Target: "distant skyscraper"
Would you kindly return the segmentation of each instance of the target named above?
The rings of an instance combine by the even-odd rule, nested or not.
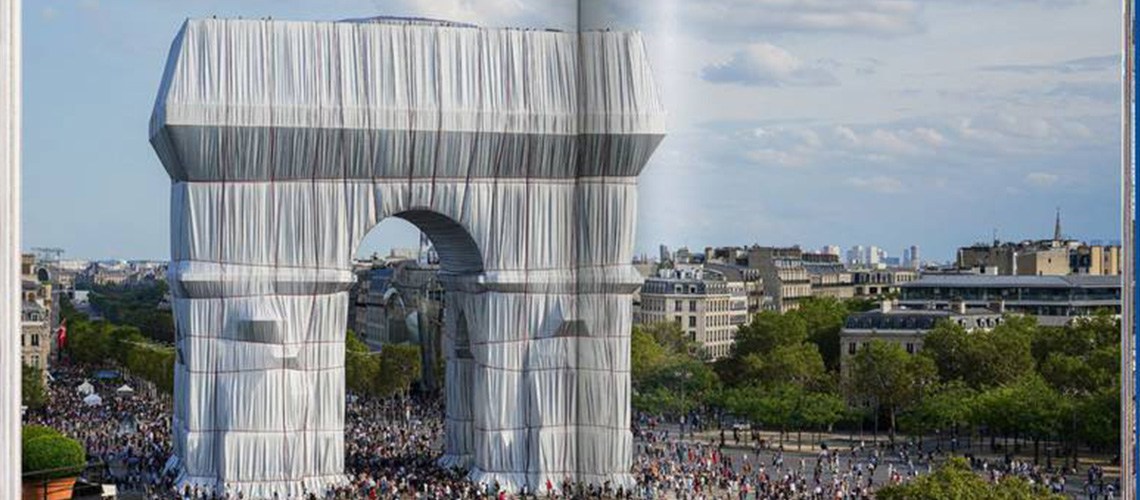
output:
[[[877,265],[881,261],[882,253],[881,249],[876,246],[871,246],[866,249],[863,263],[868,266],[872,267]]]
[[[912,245],[909,250],[909,258],[908,263],[909,267],[916,269],[921,266],[921,261],[919,247],[916,245]]]
[[[850,265],[860,265],[865,263],[865,248],[861,245],[857,245],[850,248],[847,253],[847,263]]]
[[[842,257],[840,247],[837,245],[827,245],[822,247],[821,248],[821,253],[825,254],[834,255],[838,257]]]
[[[659,247],[659,261],[662,262],[670,261],[672,256],[668,246],[661,244]]]

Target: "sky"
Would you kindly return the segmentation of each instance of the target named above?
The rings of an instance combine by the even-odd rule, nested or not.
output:
[[[185,18],[207,16],[329,20],[385,15],[426,16],[493,26],[551,27],[561,29],[636,29],[642,31],[669,117],[669,133],[640,178],[637,251],[656,255],[657,246],[788,245],[878,245],[897,257],[905,246],[920,245],[924,259],[949,260],[955,247],[981,241],[1051,237],[1055,210],[1061,209],[1065,236],[1082,239],[1118,240],[1120,221],[1120,5],[1112,0],[604,0],[525,2],[520,0],[40,0],[24,3],[24,247],[62,247],[70,258],[163,259],[169,256],[169,181],[147,140],[148,121],[171,40]],[[418,232],[408,223],[389,219],[367,236],[362,253],[416,245]]]

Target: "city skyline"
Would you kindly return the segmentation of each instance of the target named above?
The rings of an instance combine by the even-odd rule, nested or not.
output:
[[[376,2],[344,0],[325,4],[203,1],[177,10],[143,2],[80,2],[46,1],[25,10],[27,71],[25,77],[25,246],[62,246],[74,258],[168,258],[166,182],[145,139],[146,120],[172,32],[188,16],[264,17],[296,19],[339,19],[381,15],[416,15],[495,25],[561,28],[636,28],[645,32],[670,116],[670,134],[641,179],[637,253],[652,253],[659,243],[692,248],[754,243],[814,248],[839,242],[864,242],[895,250],[917,242],[928,259],[951,259],[954,247],[990,240],[995,228],[1002,241],[1046,237],[1059,204],[1072,239],[1119,239],[1119,48],[1118,5],[1105,1],[1025,1],[999,5],[901,0],[890,5],[863,0],[841,9],[778,6],[772,2],[713,1],[688,4],[663,3],[650,9],[628,2],[584,2],[579,20],[575,1],[522,7],[508,0],[485,2]],[[364,248],[414,247],[418,233],[408,223],[385,222],[367,238]]]

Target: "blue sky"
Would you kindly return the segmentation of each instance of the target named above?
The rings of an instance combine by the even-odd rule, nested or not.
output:
[[[1061,206],[1068,237],[1113,240],[1119,231],[1119,3],[1107,0],[691,0],[687,1],[583,0],[580,20],[574,1],[524,2],[517,0],[347,0],[303,1],[39,0],[25,3],[25,93],[24,246],[59,246],[74,258],[165,258],[168,254],[168,180],[146,140],[148,119],[170,41],[184,18],[215,15],[293,19],[340,19],[384,14],[430,16],[490,25],[641,29],[644,33],[670,117],[670,134],[641,177],[638,250],[653,253],[658,243],[696,247],[733,244],[880,245],[896,256],[905,245],[920,244],[929,258],[949,258],[955,246],[988,239],[995,228],[1003,239],[1049,236],[1055,208]],[[415,244],[416,233],[407,223],[389,221],[367,238],[365,252]]]

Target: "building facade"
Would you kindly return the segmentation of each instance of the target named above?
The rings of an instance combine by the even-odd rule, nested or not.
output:
[[[840,300],[850,299],[855,296],[854,283],[852,274],[840,261],[838,255],[826,253],[816,254],[802,253],[803,265],[807,272],[810,282],[811,295],[815,297],[828,297]]]
[[[52,313],[54,305],[51,282],[40,278],[50,278],[33,254],[21,254],[21,303],[20,330],[21,360],[23,364],[38,369],[45,378],[51,358],[53,340],[52,331]]]
[[[1065,275],[1070,274],[1070,266],[1069,249],[1064,247],[1043,248],[1017,253],[1013,256],[1016,260],[1015,275]]]
[[[759,269],[763,282],[764,294],[771,299],[770,308],[781,313],[797,309],[801,300],[812,296],[812,281],[807,269],[804,265],[802,249],[795,247],[762,247],[756,246],[749,249],[747,260],[748,267]]]
[[[957,254],[957,268],[963,270],[973,270],[983,274],[1010,275],[1050,275],[1059,276],[1072,274],[1089,275],[1119,275],[1121,271],[1121,247],[1117,245],[1101,245],[1098,241],[1092,244],[1064,238],[1062,233],[1060,211],[1056,217],[1052,239],[1030,240],[1002,243],[995,239],[992,244],[978,244],[959,248]]]
[[[723,275],[713,272],[706,273],[699,269],[689,270],[665,270],[657,277],[647,279],[641,289],[641,308],[639,314],[634,318],[636,323],[647,324],[661,322],[675,322],[687,336],[702,347],[709,360],[713,360],[730,355],[737,328],[746,322],[748,317],[748,298],[743,281],[726,281]]]
[[[1000,302],[1009,312],[1035,316],[1040,324],[1055,326],[1067,324],[1075,318],[1093,315],[1102,310],[1119,316],[1121,308],[1121,279],[1117,276],[1076,275],[1060,276],[1001,276],[974,274],[930,274],[900,286],[901,294],[898,304],[909,308],[948,309],[953,302],[961,301],[970,307],[983,307]]]
[[[911,269],[898,268],[870,269],[865,268],[851,270],[853,285],[854,297],[871,298],[898,295],[900,285],[918,279],[918,272]]]
[[[1002,320],[1001,310],[981,308],[970,309],[962,302],[955,303],[953,307],[941,310],[900,309],[894,306],[891,301],[884,301],[879,310],[852,314],[847,319],[840,333],[840,354],[841,376],[845,381],[850,375],[852,360],[859,350],[874,340],[898,344],[910,354],[915,354],[922,349],[925,336],[941,321],[948,321],[956,323],[969,331],[981,329],[988,330],[1000,324]]]
[[[1101,275],[1118,275],[1122,274],[1121,265],[1121,247],[1114,245],[1082,245],[1069,252],[1070,266],[1069,273],[1074,274]]]
[[[49,311],[38,303],[25,301],[22,305],[21,318],[21,358],[24,365],[38,369],[45,374],[50,361],[52,338],[51,334],[50,315]]]
[[[709,262],[704,265],[705,274],[719,274],[728,283],[740,283],[746,296],[746,308],[748,315],[746,322],[754,315],[765,309],[768,300],[764,293],[764,282],[759,269],[736,264],[728,264],[717,262]]]

